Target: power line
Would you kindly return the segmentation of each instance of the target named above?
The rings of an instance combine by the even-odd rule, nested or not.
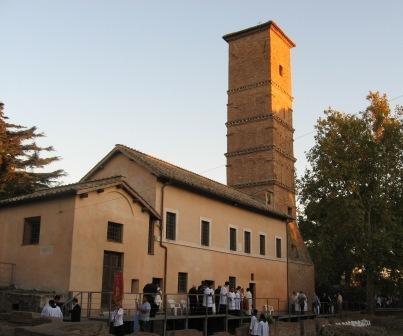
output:
[[[224,164],[210,168],[207,168],[207,169],[200,172],[197,174],[203,174],[216,169],[226,166],[226,164]],[[315,131],[316,130],[312,130],[312,131],[305,133],[294,138],[294,142],[307,136],[314,133]],[[390,102],[398,99],[403,97],[403,94],[392,98],[388,100]],[[233,128],[238,128],[238,129],[242,126],[236,125],[234,125]],[[357,113],[353,113],[354,116],[360,112],[355,112]]]

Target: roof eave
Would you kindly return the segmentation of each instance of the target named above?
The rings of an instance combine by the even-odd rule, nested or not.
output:
[[[5,208],[10,207],[19,206],[23,204],[29,204],[29,203],[45,201],[50,200],[48,199],[63,198],[69,196],[73,196],[77,195],[78,190],[71,189],[69,190],[63,191],[53,194],[47,194],[39,196],[28,198],[13,200],[9,200],[11,201],[6,200],[2,202],[0,200],[0,208]]]
[[[205,195],[228,204],[247,210],[267,216],[283,220],[287,220],[292,219],[288,215],[267,209],[261,209],[244,203],[239,201],[235,201],[230,199],[229,198],[193,185],[174,179],[170,178],[166,176],[160,176],[158,179],[162,182],[177,186],[190,191],[195,191],[199,194]]]
[[[263,31],[269,28],[271,28],[285,40],[291,49],[297,45],[284,33],[284,31],[273,21],[267,21],[267,22],[235,32],[224,35],[223,38],[228,43],[232,41],[248,35]]]

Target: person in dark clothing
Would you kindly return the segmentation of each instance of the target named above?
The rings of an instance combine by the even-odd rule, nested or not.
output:
[[[144,295],[151,306],[150,317],[155,317],[156,313],[158,310],[159,309],[157,304],[155,302],[155,296],[157,295],[158,291],[158,285],[153,283],[149,283],[144,286],[143,291]]]
[[[190,313],[192,314],[196,314],[197,308],[197,302],[198,304],[197,297],[197,290],[194,284],[190,289],[188,293],[189,297],[189,301]]]
[[[63,304],[64,303],[59,300],[61,299],[60,295],[55,295],[54,298],[55,303],[58,307],[62,308]]]
[[[69,312],[70,312],[71,316],[71,321],[74,322],[80,322],[81,318],[81,307],[78,303],[78,301],[75,297],[72,301],[74,306],[73,307]]]
[[[303,314],[305,313],[305,309],[307,301],[307,298],[304,292],[300,291],[298,297],[298,303],[300,307],[300,314],[304,315]]]
[[[204,312],[203,305],[204,291],[206,287],[205,281],[203,280],[197,290],[198,296],[198,310],[197,310],[199,314],[203,314]]]
[[[214,303],[215,302],[216,311],[218,314],[220,305],[220,299],[221,285],[219,285],[215,291],[214,293],[215,295],[215,299]]]

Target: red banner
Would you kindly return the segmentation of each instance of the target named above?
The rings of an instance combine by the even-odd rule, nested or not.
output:
[[[123,273],[120,271],[116,272],[115,272],[114,276],[113,291],[112,295],[112,299],[115,304],[118,304],[122,302],[123,298],[124,289],[123,288]]]

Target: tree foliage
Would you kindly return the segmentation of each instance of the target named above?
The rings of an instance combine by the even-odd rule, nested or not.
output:
[[[49,187],[65,174],[63,170],[57,170],[49,172],[42,172],[41,170],[53,162],[59,160],[59,157],[53,156],[43,157],[42,154],[53,151],[53,147],[41,147],[37,144],[36,139],[43,137],[44,133],[38,133],[36,127],[27,128],[23,126],[10,123],[4,113],[4,104],[0,102],[0,199],[3,199],[32,192],[36,190]]]
[[[343,113],[330,109],[325,112],[325,116],[319,119],[316,128],[315,145],[308,153],[309,167],[299,182],[299,198],[304,210],[300,219],[300,227],[316,266],[317,284],[321,288],[340,284],[340,280],[345,277],[346,285],[357,285],[363,275],[363,284],[366,285],[368,307],[372,309],[374,305],[375,286],[383,280],[393,281],[394,286],[402,286],[403,227],[402,223],[403,157],[403,130],[400,109],[392,113],[386,96],[371,91],[367,97],[370,104],[366,110],[357,115]]]

